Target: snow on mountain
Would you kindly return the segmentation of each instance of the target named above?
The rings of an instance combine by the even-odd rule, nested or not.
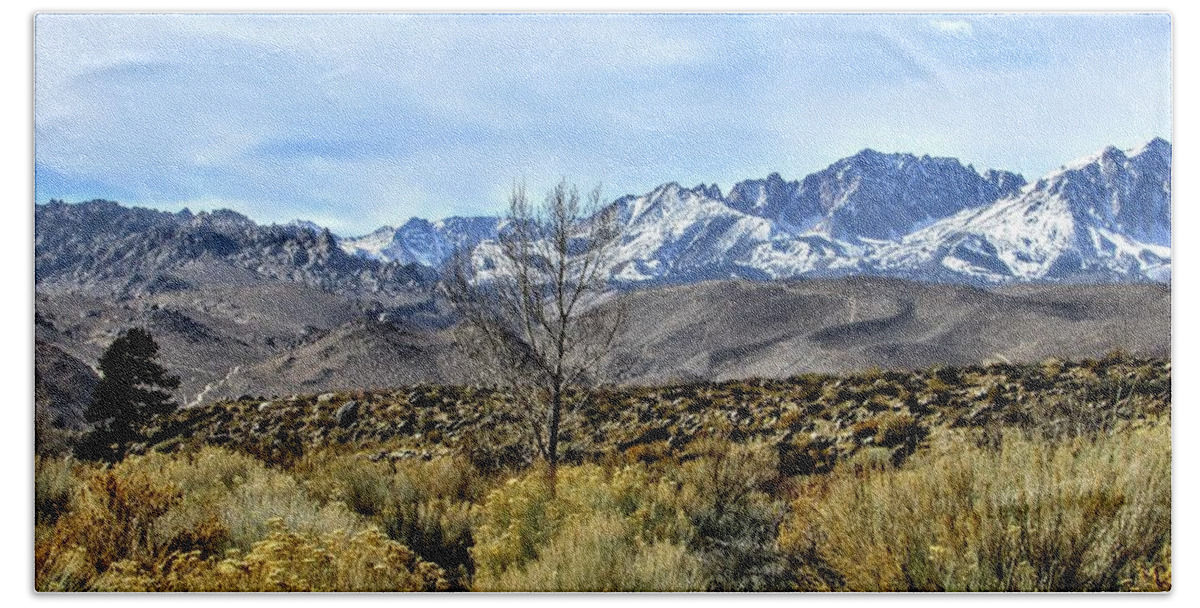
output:
[[[867,256],[866,264],[876,272],[948,280],[965,280],[992,283],[1019,280],[1169,280],[1171,260],[1170,187],[1171,146],[1157,138],[1127,153],[1112,147],[1069,164],[1008,197],[979,208],[968,209],[881,247]]]
[[[497,236],[502,220],[488,217],[453,217],[433,222],[419,218],[413,218],[399,228],[384,226],[367,235],[340,239],[339,246],[348,253],[377,260],[413,263],[436,267],[445,262],[458,247],[471,249],[484,240],[493,239]]]
[[[186,289],[194,282],[249,281],[253,278],[300,283],[338,293],[370,294],[407,292],[433,278],[427,268],[386,263],[349,255],[337,247],[335,238],[327,229],[295,225],[259,225],[243,215],[226,209],[196,213],[186,210],[176,213],[120,205],[112,201],[97,200],[71,204],[55,201],[35,207],[35,282],[41,287],[100,288],[129,293],[157,293]]]
[[[762,279],[822,274],[849,274],[861,269],[861,257],[869,253],[880,239],[896,238],[961,210],[987,204],[1025,184],[1021,175],[990,170],[982,175],[952,159],[863,151],[801,181],[786,181],[776,172],[761,180],[747,180],[734,185],[723,199],[718,187],[701,185],[688,189],[671,182],[641,197],[624,197],[616,202],[625,229],[612,276],[621,283],[654,280],[686,281],[700,278],[735,275]]]
[[[763,180],[748,180],[733,186],[728,197],[729,205],[739,210],[772,220],[793,234],[815,233],[839,240],[852,241],[891,239],[964,209],[989,203],[1017,191],[1026,182],[1022,176],[1004,171],[988,171],[982,174],[952,158],[917,157],[911,154],[886,154],[866,149],[798,181],[786,182],[775,172]]]
[[[815,208],[820,215],[815,230],[834,239],[848,240],[869,239],[893,239],[908,233],[922,224],[927,224],[965,209],[993,202],[1007,193],[1000,186],[1014,190],[1025,182],[1021,176],[1008,173],[991,172],[991,180],[953,158],[916,157],[910,154],[884,154],[871,150],[864,150],[804,179],[799,195],[801,209]]]
[[[308,230],[316,234],[321,234],[325,229],[325,228],[309,220],[295,219],[288,223],[287,226],[298,228],[304,230]]]
[[[774,230],[771,221],[737,211],[711,195],[720,193],[702,185],[691,189],[668,183],[643,196],[622,199],[617,202],[619,220],[624,226],[621,241],[614,253],[613,277],[621,281],[640,281],[670,277],[676,280],[697,275],[721,275],[755,246],[771,238]]]
[[[726,198],[726,203],[731,207],[748,214],[779,220],[782,212],[793,208],[792,215],[803,217],[814,217],[819,215],[819,210],[813,206],[801,209],[793,209],[801,204],[800,199],[800,181],[784,181],[779,173],[772,173],[765,179],[753,179],[740,182],[734,185]],[[795,226],[802,229],[806,226]]]
[[[954,159],[864,150],[800,180],[786,181],[777,173],[735,184],[725,196],[715,184],[687,188],[671,182],[640,196],[628,195],[613,202],[624,230],[609,270],[617,283],[682,282],[721,277],[775,278],[872,274],[951,282],[990,283],[1037,280],[1169,280],[1171,263],[1170,178],[1171,144],[1158,138],[1127,152],[1108,147],[1029,184],[1019,174],[994,170],[979,171]],[[398,229],[384,227],[368,235],[340,240],[342,250],[363,257],[440,266],[457,247],[476,248],[476,260],[497,272],[493,242],[503,225],[498,218],[451,218],[433,223],[416,217]]]

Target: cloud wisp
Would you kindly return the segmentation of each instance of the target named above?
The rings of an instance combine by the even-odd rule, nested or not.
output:
[[[545,188],[563,176],[588,184],[601,183],[610,197],[647,190],[665,181],[730,183],[776,171],[795,178],[863,148],[957,156],[975,164],[1037,173],[1104,144],[1128,145],[1155,135],[1170,136],[1170,21],[1167,15],[87,15],[40,14],[36,19],[35,126],[37,199],[103,197],[166,209],[221,203],[265,221],[325,217],[347,235],[408,218],[497,212],[514,179]]]

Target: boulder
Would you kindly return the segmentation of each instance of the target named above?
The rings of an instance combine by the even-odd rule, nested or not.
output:
[[[360,409],[358,402],[351,400],[339,407],[335,415],[336,424],[340,427],[347,427],[353,424],[357,421],[359,415]]]

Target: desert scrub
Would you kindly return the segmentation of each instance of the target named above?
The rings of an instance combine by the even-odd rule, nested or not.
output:
[[[93,578],[113,563],[123,560],[151,563],[159,556],[159,549],[152,536],[154,521],[180,501],[180,491],[176,486],[138,471],[112,469],[99,471],[90,477],[70,511],[62,515],[54,526],[35,547],[35,587],[39,590],[75,591],[88,589]]]
[[[246,551],[273,531],[269,520],[276,518],[289,531],[317,535],[338,530],[354,532],[364,528],[364,522],[339,503],[323,506],[310,498],[290,475],[270,469],[251,457],[217,448],[206,448],[197,453],[171,455],[155,453],[127,458],[113,467],[93,473],[66,511],[48,531],[40,532],[35,547],[35,586],[41,590],[91,590],[110,567],[122,562],[124,569],[146,570],[159,566],[173,554],[194,552],[201,558],[224,555],[228,549]]]
[[[543,471],[535,469],[491,492],[472,512],[478,523],[474,532],[476,544],[470,551],[476,563],[475,590],[558,590],[567,591],[702,590],[707,586],[696,559],[684,548],[692,533],[692,526],[678,503],[681,488],[671,481],[654,477],[642,466],[626,466],[610,472],[594,464],[559,468],[557,492],[552,495]]]
[[[693,527],[688,546],[698,558],[708,582],[706,589],[712,591],[766,591],[791,589],[791,575],[784,556],[777,548],[776,535],[784,514],[785,504],[772,498],[781,483],[778,449],[764,442],[736,443],[716,438],[705,438],[689,446],[694,457],[668,473],[683,490],[677,497]]]
[[[395,591],[440,591],[448,588],[442,570],[433,564],[419,560],[415,554],[374,527],[354,533],[337,531],[316,535],[289,531],[281,519],[268,521],[271,532],[244,556],[235,550],[225,559],[204,559],[196,552],[172,554],[168,559],[149,567],[128,561],[116,564],[97,580],[96,589],[104,591],[203,591],[226,592],[249,591],[357,591],[362,592]]]
[[[169,481],[182,491],[180,503],[162,515],[155,524],[155,538],[165,545],[173,538],[192,530],[207,528],[220,537],[207,539],[204,546],[188,547],[218,554],[231,547],[246,551],[269,532],[268,520],[279,517],[289,530],[318,534],[335,530],[355,530],[363,527],[363,521],[341,504],[323,505],[309,497],[293,474],[269,467],[252,456],[220,448],[207,447],[194,454],[171,455],[154,453],[124,461],[117,468],[141,471],[155,478]]]
[[[329,451],[307,456],[297,465],[294,473],[303,480],[309,495],[322,502],[341,500],[356,512],[366,516],[376,515],[389,495],[400,493],[409,501],[416,502],[442,498],[452,498],[468,502],[479,501],[490,486],[466,459],[455,457],[439,457],[428,460],[413,458],[390,461],[383,459],[373,461],[360,454],[336,454]]]
[[[69,457],[53,457],[35,456],[35,523],[45,525],[53,525],[61,515],[67,512],[82,483],[75,475],[76,463]]]
[[[442,457],[429,460],[409,459],[390,462],[369,460],[362,455],[323,453],[306,457],[296,471],[305,478],[305,486],[310,496],[324,504],[343,504],[379,527],[391,538],[405,545],[424,559],[438,564],[448,572],[452,587],[465,588],[474,569],[468,550],[472,545],[470,506],[481,499],[487,487],[486,482],[465,458]]]
[[[1166,422],[1142,427],[1129,427],[1116,434],[1054,442],[1008,434],[997,451],[980,448],[951,432],[939,437],[928,454],[916,455],[904,468],[860,469],[841,467],[827,479],[812,479],[796,501],[780,540],[783,549],[823,560],[844,579],[829,585],[851,590],[1044,591],[1102,591],[1134,587],[1169,568],[1171,427]]]
[[[683,546],[666,541],[647,541],[638,534],[636,523],[612,513],[592,512],[568,517],[560,529],[540,551],[539,557],[522,567],[508,569],[497,577],[485,576],[477,581],[477,589],[491,591],[676,591],[703,590],[707,584],[701,561]]]

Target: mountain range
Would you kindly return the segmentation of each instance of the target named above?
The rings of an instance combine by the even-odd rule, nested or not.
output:
[[[1171,274],[1171,144],[1157,138],[1128,151],[1109,146],[1032,182],[1010,171],[978,170],[955,159],[862,151],[800,180],[786,181],[778,174],[737,183],[724,195],[716,184],[687,188],[671,181],[643,195],[627,195],[612,202],[624,230],[608,269],[613,283],[626,288],[657,284],[682,284],[714,278],[768,279],[867,275],[979,285],[1025,282],[1168,282]],[[456,249],[472,249],[497,238],[506,221],[498,217],[452,217],[435,221],[415,217],[399,227],[384,226],[367,235],[341,238],[310,222],[262,226],[233,211],[165,213],[96,201],[71,206],[60,202],[36,206],[36,282],[170,289],[161,277],[200,259],[216,259],[254,273],[340,292],[385,295],[436,279],[437,271]],[[158,285],[137,285],[158,276]],[[496,248],[481,247],[477,258]]]
[[[686,188],[672,181],[642,195],[628,195],[613,201],[623,226],[620,244],[610,264],[611,279],[624,287],[735,277],[761,279],[871,275],[954,283],[1169,281],[1171,269],[1171,144],[1157,138],[1126,152],[1111,146],[1069,164],[1033,182],[1009,171],[978,170],[955,159],[862,151],[800,180],[786,181],[778,174],[737,183],[724,195],[716,184]],[[503,228],[502,218],[454,217],[433,222],[416,217],[398,228],[383,227],[368,235],[337,240],[344,252],[364,259],[439,267],[457,247],[472,248],[495,238]]]
[[[625,228],[608,270],[634,314],[605,367],[616,382],[655,383],[703,378],[780,377],[812,370],[827,371],[1100,355],[1114,348],[1157,356],[1170,353],[1171,145],[1157,138],[1133,150],[1105,149],[1034,181],[1003,171],[979,171],[954,159],[863,151],[800,180],[788,181],[777,174],[736,184],[725,193],[714,184],[687,188],[674,183],[610,202]],[[121,330],[148,327],[160,344],[164,364],[183,381],[176,397],[186,405],[236,396],[471,381],[470,366],[448,330],[455,317],[435,289],[439,267],[455,249],[485,245],[507,229],[502,217],[416,219],[360,237],[342,238],[311,222],[264,226],[232,211],[166,213],[99,200],[70,204],[59,201],[35,205],[35,352],[38,394],[55,406],[59,424],[76,427],[95,380],[94,363]]]
[[[408,294],[412,287],[436,277],[424,266],[347,254],[332,233],[309,223],[264,226],[228,209],[194,214],[186,209],[176,214],[122,206],[112,201],[96,200],[76,205],[57,201],[35,207],[35,282],[40,289],[81,288],[129,294],[184,290],[194,283],[236,285],[253,278],[298,283],[336,293],[378,298]]]

